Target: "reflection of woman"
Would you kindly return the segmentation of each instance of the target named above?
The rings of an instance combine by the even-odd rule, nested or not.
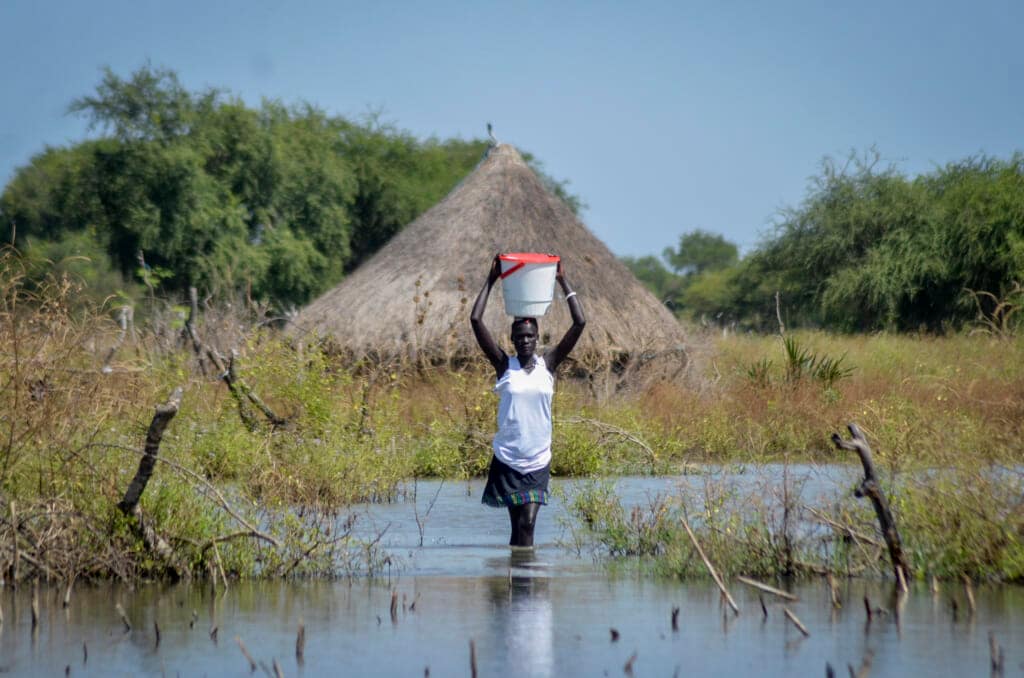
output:
[[[511,338],[516,354],[508,357],[498,346],[483,323],[483,316],[490,291],[500,275],[500,259],[495,256],[486,282],[478,296],[471,313],[471,322],[478,344],[494,368],[497,380],[494,390],[499,394],[498,429],[493,442],[494,453],[482,502],[495,507],[507,507],[511,524],[511,546],[532,546],[537,513],[540,505],[547,504],[551,454],[551,401],[556,370],[578,341],[585,326],[585,320],[580,303],[566,281],[559,261],[556,277],[567,300],[573,323],[556,347],[543,357],[536,355],[538,326],[536,318],[515,318],[511,327]]]
[[[494,571],[509,570],[509,576],[486,577],[488,598],[491,606],[488,628],[493,632],[494,657],[498,666],[513,667],[518,676],[555,676],[554,651],[553,606],[549,587],[551,580],[534,560],[532,549],[514,549],[508,558],[490,560]]]

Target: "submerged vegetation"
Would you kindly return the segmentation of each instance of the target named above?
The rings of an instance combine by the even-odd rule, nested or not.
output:
[[[853,484],[821,497],[804,490],[817,475],[812,468],[771,466],[745,466],[739,474],[709,471],[677,491],[651,497],[645,506],[624,507],[610,481],[594,481],[567,496],[572,547],[617,562],[640,564],[658,574],[682,578],[708,575],[707,569],[686,532],[683,519],[687,518],[708,558],[721,574],[773,578],[835,574],[839,576],[891,576],[892,569],[870,504],[854,496]],[[973,467],[967,464],[951,469],[923,470],[884,478],[885,491],[890,494],[911,576],[920,579],[957,579],[963,575],[987,581],[1024,581],[1024,471],[996,466]]]

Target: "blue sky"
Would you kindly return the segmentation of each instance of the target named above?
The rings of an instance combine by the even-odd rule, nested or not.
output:
[[[0,11],[0,182],[47,145],[71,144],[87,135],[83,120],[64,114],[70,100],[93,91],[106,65],[125,77],[145,62],[174,69],[188,88],[224,87],[256,106],[262,98],[312,102],[330,113],[355,117],[382,110],[384,119],[421,137],[484,137],[486,121],[493,122],[498,137],[538,156],[552,176],[566,180],[589,206],[582,219],[617,255],[657,254],[695,227],[719,233],[748,251],[768,232],[780,209],[800,203],[824,156],[842,157],[872,147],[910,176],[980,152],[1005,158],[1024,146],[1024,3],[1010,0],[878,2],[469,2],[389,3],[223,1],[1,0]]]

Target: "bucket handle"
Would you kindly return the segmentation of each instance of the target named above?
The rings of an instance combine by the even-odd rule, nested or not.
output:
[[[518,262],[507,270],[500,274],[500,278],[504,279],[525,266],[525,262]]]

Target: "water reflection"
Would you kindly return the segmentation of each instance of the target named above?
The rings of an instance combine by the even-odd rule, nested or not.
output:
[[[509,575],[504,579],[493,577],[488,580],[487,591],[491,609],[488,631],[493,636],[491,645],[504,653],[498,660],[505,673],[515,673],[519,675],[546,676],[554,675],[554,642],[553,613],[547,564],[538,559],[536,549],[512,548],[508,557],[488,559],[488,569],[507,569]]]

